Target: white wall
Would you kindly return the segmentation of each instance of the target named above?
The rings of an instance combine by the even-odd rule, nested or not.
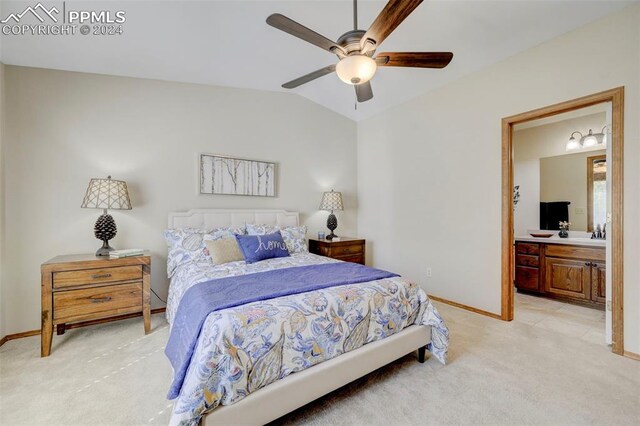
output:
[[[495,313],[500,313],[501,266],[501,118],[619,86],[625,86],[624,247],[624,319],[626,350],[640,353],[640,208],[640,142],[639,138],[640,60],[640,5],[634,5],[621,12],[559,37],[362,122],[358,123],[358,230],[369,241],[368,254],[374,265],[396,271],[416,280],[431,294]],[[427,267],[432,267],[433,277],[426,279]]]
[[[4,294],[5,288],[4,284],[5,266],[4,256],[5,254],[5,249],[4,245],[5,241],[5,208],[4,171],[4,133],[5,129],[4,122],[4,116],[5,110],[4,106],[5,94],[5,87],[4,83],[5,75],[5,65],[0,61],[0,338],[6,335],[5,331],[6,327],[6,306]]]
[[[519,130],[514,129],[513,136],[514,185],[520,185],[520,200],[514,212],[514,227],[515,235],[526,235],[527,229],[539,229],[540,175],[540,158],[563,155],[567,155],[566,144],[572,132],[577,131],[587,134],[589,129],[600,131],[606,123],[606,112],[592,114]],[[579,152],[589,152],[600,150],[600,146],[592,148],[584,148]],[[586,232],[586,212],[583,219]],[[580,224],[576,222],[575,230],[579,230]],[[586,209],[586,192],[584,196]],[[576,207],[575,202],[571,208]]]
[[[281,208],[300,212],[312,235],[325,227],[327,213],[317,211],[322,191],[333,188],[344,193],[346,210],[338,213],[340,234],[356,235],[356,126],[354,122],[298,96],[287,94],[6,66],[7,131],[5,140],[6,168],[6,246],[12,248],[6,255],[6,297],[12,302],[6,308],[7,334],[40,328],[40,263],[58,254],[94,252],[101,244],[93,235],[93,224],[101,211],[79,208],[90,178],[111,175],[128,183],[134,210],[112,212],[118,226],[118,234],[111,244],[115,247],[143,247],[153,250],[152,286],[162,297],[166,296],[166,248],[161,234],[167,223],[167,212],[194,208]],[[278,198],[197,195],[198,177],[197,155],[200,151],[279,162]]]

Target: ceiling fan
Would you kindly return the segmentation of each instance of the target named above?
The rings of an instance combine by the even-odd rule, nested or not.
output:
[[[341,35],[335,43],[329,39],[281,14],[271,14],[265,22],[274,27],[337,55],[339,62],[320,69],[283,84],[283,88],[291,89],[335,71],[342,81],[355,87],[357,102],[364,102],[373,98],[373,94],[370,81],[379,66],[394,67],[445,68],[453,58],[452,52],[382,52],[373,57],[376,50],[382,43],[420,4],[424,0],[390,0],[374,21],[367,31],[358,29],[357,16],[357,0],[353,0],[353,17],[354,29]]]

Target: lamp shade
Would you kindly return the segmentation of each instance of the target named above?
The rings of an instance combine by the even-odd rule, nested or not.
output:
[[[131,210],[132,208],[128,193],[126,182],[112,179],[109,175],[107,179],[99,178],[95,178],[91,179],[81,206],[83,208],[107,209],[116,210]]]
[[[331,211],[338,210],[342,211],[343,207],[342,196],[340,192],[336,192],[332,190],[329,192],[324,192],[319,208],[321,210],[326,210]]]

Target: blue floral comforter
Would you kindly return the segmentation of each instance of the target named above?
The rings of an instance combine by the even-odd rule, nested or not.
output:
[[[367,282],[333,287],[256,302],[217,311],[209,314],[203,326],[179,395],[174,404],[171,421],[175,425],[196,425],[203,414],[221,405],[229,405],[240,400],[252,392],[288,375],[302,370],[371,342],[379,340],[398,332],[409,325],[418,324],[432,327],[432,340],[428,348],[439,361],[446,362],[449,331],[424,291],[418,286],[399,277],[393,277]],[[335,262],[330,259],[306,253],[299,253],[286,258],[272,259],[249,265],[239,262],[216,266],[204,263],[181,266],[172,278],[167,316],[171,325],[181,298],[188,288],[200,282],[218,278],[297,266]]]

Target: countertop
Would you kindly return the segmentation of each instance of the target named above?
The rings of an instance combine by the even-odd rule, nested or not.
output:
[[[606,240],[600,239],[593,239],[581,237],[575,237],[561,238],[556,235],[548,238],[533,237],[529,235],[524,236],[516,236],[514,241],[531,242],[553,244],[575,245],[588,246],[602,247],[606,247]]]

